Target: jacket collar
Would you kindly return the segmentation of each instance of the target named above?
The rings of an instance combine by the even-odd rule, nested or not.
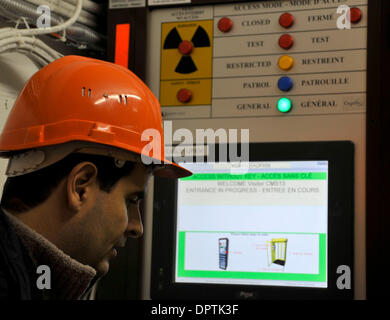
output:
[[[79,299],[88,289],[92,281],[96,276],[96,270],[89,266],[84,265],[72,258],[61,250],[48,240],[23,223],[16,217],[9,213],[5,212],[13,228],[28,251],[36,266],[45,265],[50,268],[51,276],[51,289],[44,292],[45,297],[52,299]]]

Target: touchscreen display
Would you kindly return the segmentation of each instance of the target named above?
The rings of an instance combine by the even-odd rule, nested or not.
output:
[[[328,216],[328,161],[297,161],[251,162],[245,172],[232,171],[234,164],[226,162],[212,163],[179,163],[194,173],[191,177],[179,179],[178,186],[176,229],[175,283],[199,283],[260,285],[302,287],[327,287],[327,244]]]

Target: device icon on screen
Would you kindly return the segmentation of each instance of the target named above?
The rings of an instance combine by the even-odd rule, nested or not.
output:
[[[225,270],[227,269],[228,257],[228,251],[229,239],[227,238],[220,238],[219,241],[219,268]]]
[[[287,245],[287,243],[288,239],[284,238],[280,238],[276,239],[272,239],[272,240],[268,242],[271,253],[271,260],[269,264],[269,265],[274,264],[276,264],[284,267],[286,263]]]

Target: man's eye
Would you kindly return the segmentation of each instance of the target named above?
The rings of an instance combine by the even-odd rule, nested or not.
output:
[[[133,205],[137,205],[138,201],[138,200],[137,198],[133,199],[131,199],[127,198],[126,201],[126,205],[128,206]]]
[[[144,197],[144,195],[142,194],[135,196],[134,195],[126,198],[126,204],[128,208],[131,205],[136,205],[138,207],[142,206],[143,201]]]

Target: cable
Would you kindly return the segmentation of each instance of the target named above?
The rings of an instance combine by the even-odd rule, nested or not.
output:
[[[18,45],[14,43],[6,47],[4,47],[4,51],[0,49],[0,53],[7,52],[22,52],[25,54],[32,56],[38,60],[39,60],[39,63],[43,66],[55,60],[51,57],[46,54],[45,51],[41,50],[40,49],[27,44],[23,45]]]
[[[6,51],[9,46],[14,47],[21,47],[26,48],[24,47],[28,46],[32,49],[36,50],[38,52],[42,51],[46,53],[47,54],[45,56],[49,59],[54,60],[60,58],[62,55],[57,52],[48,46],[42,41],[40,39],[28,37],[21,37],[23,36],[16,38],[11,38],[3,40],[0,43],[0,52],[2,52]]]
[[[84,9],[89,12],[93,13],[98,14],[102,11],[101,5],[98,4],[89,0],[83,0],[83,9]],[[76,5],[77,1],[78,0],[63,0],[66,2],[71,4]]]
[[[0,16],[4,17],[7,21],[15,19],[18,19],[18,16],[14,13],[10,11],[5,9],[4,7],[0,6]]]
[[[67,31],[69,39],[79,43],[98,43],[102,37],[96,32],[75,22],[79,18],[82,11],[83,0],[77,0],[77,4],[73,13],[67,21],[62,22],[60,17],[53,13],[51,15],[52,21],[58,24],[48,28],[29,28],[26,18],[22,18],[26,25],[25,29],[9,28],[4,28],[0,29],[0,53],[8,51],[18,51],[33,57],[37,63],[43,66],[63,56],[60,53],[51,48],[42,41],[33,36],[45,34],[55,34],[65,30]],[[36,7],[29,3],[23,1],[5,0],[0,0],[0,13],[6,14],[8,18],[13,15],[27,17],[32,21],[36,21],[39,15],[36,11]]]
[[[0,39],[10,36],[21,35],[31,35],[29,36],[44,34],[53,33],[57,33],[64,30],[75,22],[79,16],[82,8],[82,0],[78,0],[76,10],[71,18],[66,21],[62,24],[47,28],[20,29],[12,31],[6,32],[0,32]],[[13,4],[19,4],[12,0],[0,0],[0,3],[2,3],[9,6]]]
[[[76,42],[88,43],[92,45],[95,45],[100,43],[103,37],[104,36],[100,35],[95,31],[75,23],[72,27],[67,29],[67,38]]]
[[[76,23],[73,24],[66,29],[67,38],[77,43],[78,42],[90,44],[91,47],[94,48],[98,47],[101,40],[104,37],[92,29]],[[29,3],[19,2],[21,1],[17,1],[7,6],[8,12],[14,16],[18,16],[17,11],[20,12],[19,16],[22,15],[28,18],[33,22],[37,20],[40,15],[36,10],[35,6]],[[53,13],[51,15],[51,23],[55,25],[57,24],[61,24],[63,20],[57,14]]]
[[[42,58],[38,55],[36,54],[32,54],[30,51],[21,49],[20,48],[17,50],[13,50],[16,52],[22,53],[24,54],[32,60],[37,63],[39,67],[43,67],[49,63],[51,62],[49,60],[49,62]],[[11,50],[10,52],[12,52]]]
[[[75,6],[66,2],[62,1],[54,0],[25,0],[37,6],[46,5],[50,8],[51,12],[59,13],[60,15],[69,18],[74,14],[71,13],[75,11]],[[80,14],[77,20],[80,23],[88,26],[93,28],[97,26],[96,17],[90,13],[86,12],[85,10],[81,10]]]
[[[49,61],[48,61],[44,58],[41,57],[30,50],[23,49],[19,48],[18,49],[12,48],[10,48],[6,51],[9,53],[17,52],[18,53],[22,53],[24,54],[38,63],[38,65],[42,67],[51,62]]]

